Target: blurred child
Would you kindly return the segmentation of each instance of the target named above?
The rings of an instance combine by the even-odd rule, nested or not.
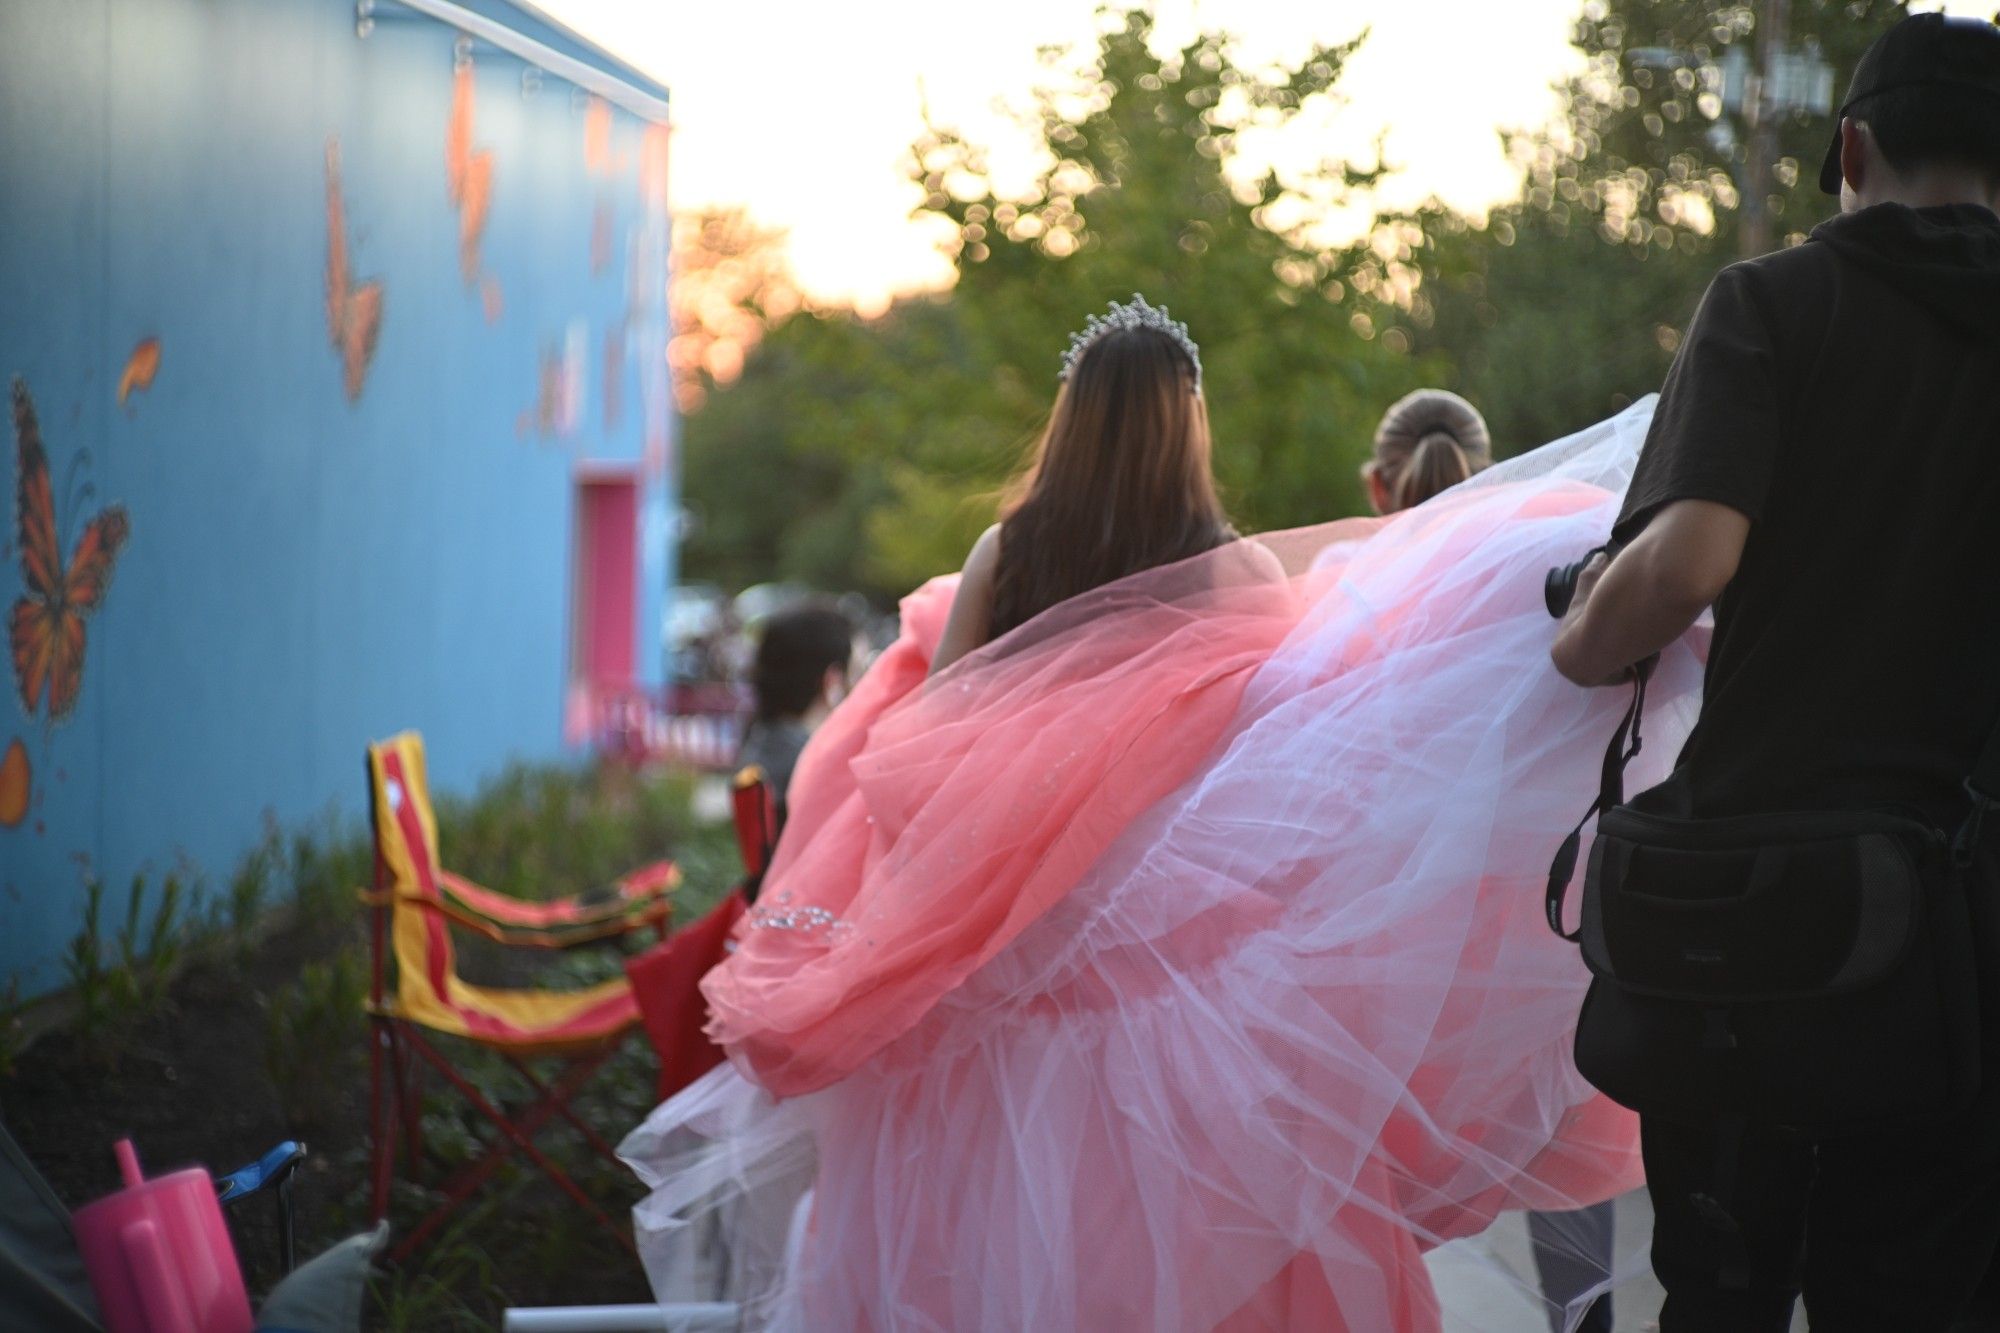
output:
[[[848,691],[854,647],[854,626],[843,612],[827,603],[809,602],[773,615],[765,625],[750,678],[756,697],[755,716],[746,732],[738,758],[739,767],[755,764],[764,771],[780,810],[797,760],[812,732]]]

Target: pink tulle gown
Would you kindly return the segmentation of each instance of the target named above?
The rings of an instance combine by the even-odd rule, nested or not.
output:
[[[1542,888],[1552,850],[1593,795],[1598,761],[1626,697],[1568,686],[1549,667],[1543,572],[1604,539],[1651,404],[1387,521],[1355,521],[1262,539],[1284,568],[1240,544],[1069,601],[926,682],[954,583],[935,580],[905,602],[903,634],[809,746],[793,784],[790,827],[736,952],[704,985],[731,1062],[658,1109],[622,1148],[654,1191],[635,1215],[661,1297],[721,1294],[742,1302],[750,1324],[830,1330],[1430,1330],[1443,1318],[1423,1255],[1513,1209],[1576,1209],[1639,1185],[1635,1122],[1582,1083],[1567,1053],[1586,973],[1542,920]],[[1636,782],[1663,772],[1690,721],[1701,669],[1692,639],[1664,656]],[[1494,1273],[1536,1302],[1535,1280],[1493,1256]]]

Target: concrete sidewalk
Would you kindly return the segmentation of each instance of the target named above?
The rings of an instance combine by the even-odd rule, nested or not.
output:
[[[1517,1288],[1492,1270],[1482,1250],[1497,1256],[1518,1273],[1534,1272],[1524,1214],[1508,1214],[1475,1241],[1447,1246],[1430,1256],[1428,1261],[1444,1312],[1444,1333],[1553,1333],[1546,1315]],[[1615,1333],[1648,1333],[1654,1326],[1664,1294],[1645,1261],[1653,1217],[1643,1189],[1621,1197],[1617,1202],[1616,1243],[1619,1270],[1630,1274],[1613,1292]],[[1802,1309],[1793,1316],[1793,1333],[1804,1333],[1807,1327]]]

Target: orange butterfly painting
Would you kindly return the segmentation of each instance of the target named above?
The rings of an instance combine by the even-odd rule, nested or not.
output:
[[[591,175],[612,175],[617,169],[611,145],[613,123],[610,105],[602,98],[593,96],[588,103],[584,128],[585,166]]]
[[[462,279],[469,288],[478,281],[481,265],[480,247],[490,208],[494,163],[492,151],[474,148],[474,68],[468,59],[456,66],[446,137],[446,177],[448,201],[459,217],[459,254]]]
[[[25,383],[17,377],[12,384],[12,406],[18,453],[17,507],[18,543],[26,594],[14,603],[9,620],[10,651],[20,699],[31,718],[46,700],[49,721],[62,722],[73,712],[80,695],[86,648],[85,621],[103,601],[119,552],[131,531],[124,507],[110,505],[84,525],[67,564],[63,563],[50,469],[32,401]]]
[[[32,790],[31,768],[26,748],[17,736],[10,742],[0,760],[0,828],[12,828],[20,825],[25,819],[31,804]]]
[[[662,125],[650,125],[644,133],[639,157],[639,189],[643,208],[655,212],[665,212],[667,205],[667,193],[670,135],[670,127]]]
[[[376,278],[356,285],[350,273],[337,141],[329,139],[326,152],[328,249],[327,272],[327,317],[330,340],[342,358],[345,388],[350,401],[358,401],[377,345],[383,310],[383,284]]]
[[[159,368],[161,351],[160,340],[156,337],[146,337],[136,344],[125,365],[117,391],[117,401],[120,407],[127,407],[131,394],[151,388]]]

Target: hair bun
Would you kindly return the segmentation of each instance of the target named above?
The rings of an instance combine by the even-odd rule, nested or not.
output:
[[[1429,436],[1443,434],[1480,465],[1491,460],[1492,446],[1486,423],[1480,413],[1465,398],[1446,390],[1425,387],[1409,393],[1390,407],[1378,428],[1374,443],[1378,457],[1386,452],[1414,452]]]

